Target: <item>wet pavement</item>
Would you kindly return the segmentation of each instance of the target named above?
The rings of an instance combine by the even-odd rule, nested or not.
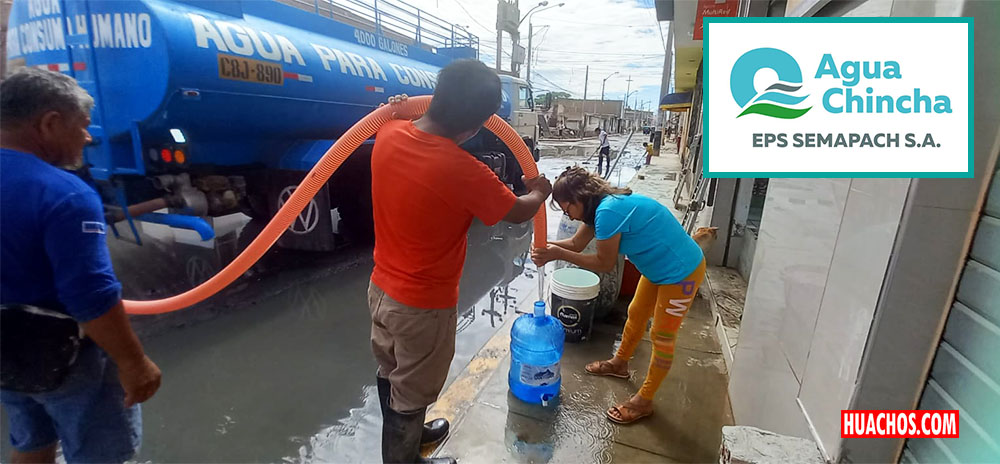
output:
[[[510,360],[508,352],[501,348],[509,344],[509,329],[501,332],[487,346],[493,350],[480,356],[496,356],[495,368],[466,406],[449,417],[459,418],[452,434],[436,454],[442,456],[454,456],[464,463],[572,463],[718,462],[722,426],[733,423],[727,388],[728,379],[724,360],[715,336],[714,322],[707,300],[698,296],[680,330],[674,365],[655,396],[653,416],[631,425],[617,425],[604,418],[606,408],[628,399],[638,389],[644,379],[652,346],[647,336],[639,345],[630,366],[630,380],[587,375],[583,368],[589,361],[609,358],[619,326],[596,324],[591,341],[566,346],[561,362],[562,386],[559,400],[547,407],[525,404],[508,392],[507,377]],[[442,402],[449,402],[453,392],[450,388],[443,396]],[[464,381],[464,375],[454,385]]]
[[[596,153],[598,146],[597,138],[591,138],[575,141],[563,141],[555,140],[539,142],[539,149],[541,158],[538,163],[540,171],[546,174],[552,180],[567,167],[576,164],[583,166],[593,171],[597,170],[597,158]],[[627,134],[619,134],[609,135],[609,142],[614,159],[612,159],[612,173],[607,178],[611,183],[620,186],[626,185],[634,176],[645,160],[645,153],[642,143],[649,141],[649,136],[640,132],[634,133],[622,156],[618,156],[622,151],[623,146],[628,138]]]
[[[143,406],[143,445],[136,462],[378,462],[381,420],[374,380],[375,365],[369,345],[370,320],[366,300],[368,280],[372,266],[370,247],[349,247],[330,254],[273,249],[252,270],[220,294],[192,308],[165,315],[131,318],[148,354],[164,372],[162,389]],[[228,218],[215,224],[220,237],[209,244],[189,238],[185,232],[145,224],[142,246],[110,238],[114,266],[129,299],[153,299],[180,293],[207,279],[232,259],[260,227],[244,218]],[[469,232],[469,247],[461,287],[456,352],[449,383],[513,312],[509,307],[518,301],[518,289],[505,289],[513,278],[525,273],[521,264],[530,240],[530,225],[501,224],[490,229],[477,222]],[[9,442],[3,439],[2,456],[9,456]]]
[[[224,294],[200,306],[157,318],[134,318],[149,355],[164,371],[164,383],[158,394],[144,405],[144,443],[137,462],[378,462],[380,415],[374,380],[375,365],[369,345],[370,320],[365,296],[372,266],[370,247],[329,253],[312,253],[277,250]],[[452,372],[457,374],[503,321],[488,314],[491,300],[500,315],[505,304],[495,292],[524,270],[515,263],[527,249],[527,227],[504,224],[492,229],[478,224],[470,232],[465,277],[462,282],[456,355]],[[215,273],[229,259],[219,247],[208,249],[175,243],[163,243],[151,239],[141,248],[120,242],[113,244],[115,262],[130,297],[164,294],[163,287],[142,285],[177,280],[182,284],[167,288],[172,294]],[[165,264],[130,272],[122,269],[151,261]],[[171,250],[171,257],[162,260],[149,255],[151,249]]]
[[[431,412],[454,420],[453,433],[435,453],[441,456],[455,456],[465,463],[630,462],[717,462],[723,427],[733,422],[727,387],[728,379],[727,366],[717,334],[710,301],[701,292],[695,301],[679,332],[673,367],[654,397],[654,415],[632,425],[616,425],[604,418],[607,407],[626,400],[637,391],[645,375],[650,357],[651,344],[647,334],[639,345],[630,366],[630,379],[625,380],[587,375],[582,368],[586,363],[612,355],[621,324],[595,323],[592,341],[576,344],[567,344],[561,361],[562,385],[559,401],[546,407],[529,405],[516,399],[508,392],[507,377],[509,366],[509,325],[497,332],[454,383],[443,394]],[[679,163],[674,153],[666,151],[627,184],[634,190],[650,196],[670,207]],[[546,175],[579,158],[547,160],[543,157],[541,164]],[[559,215],[549,214],[550,232],[553,221],[558,225]],[[520,302],[522,312],[530,310],[530,301]]]
[[[597,168],[597,156],[593,155],[598,147],[597,137],[575,141],[567,141],[553,140],[539,142],[540,159],[537,164],[540,172],[553,181],[568,167],[579,165],[595,172]],[[609,135],[609,142],[613,155],[617,158],[612,160],[612,172],[607,180],[617,186],[626,186],[633,179],[645,160],[645,153],[642,143],[648,140],[649,136],[637,131],[632,137],[622,156],[617,156],[622,152],[622,148],[628,138],[627,134],[619,134]],[[549,237],[555,237],[562,212],[554,211],[550,208],[547,213],[547,217]]]
[[[222,293],[192,308],[165,315],[133,317],[133,324],[150,356],[164,372],[163,384],[156,396],[143,405],[143,445],[136,462],[378,462],[381,420],[374,380],[375,365],[369,342],[370,320],[366,303],[367,285],[372,266],[370,247],[347,247],[336,252],[324,253],[271,249],[260,262]],[[530,225],[505,224],[490,229],[477,222],[469,232],[469,246],[461,288],[455,357],[446,389],[504,324],[513,319],[515,305],[538,298],[533,264],[524,262],[530,241]],[[191,232],[143,223],[140,246],[127,240],[109,239],[113,262],[127,299],[158,299],[188,290],[215,274],[247,245],[263,225],[240,214],[214,220],[218,238],[203,243]],[[573,147],[541,145],[540,170],[553,179],[568,165],[585,161],[584,148],[594,152],[596,141],[584,140]],[[626,155],[620,164],[625,183],[634,173]],[[638,134],[629,146],[632,157],[642,149]],[[549,226],[557,225],[561,214],[549,211]],[[611,136],[612,147],[617,150],[626,137]],[[2,440],[0,454],[9,456],[9,441]],[[127,229],[119,228],[125,238],[130,236]]]

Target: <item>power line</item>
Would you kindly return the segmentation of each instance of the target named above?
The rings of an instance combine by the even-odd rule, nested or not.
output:
[[[569,24],[586,25],[609,27],[630,28],[641,27],[637,25],[608,24],[604,23],[596,23],[584,22],[572,21],[561,19],[554,19],[548,18],[544,21],[549,21]]]
[[[595,55],[606,56],[628,56],[651,57],[657,57],[662,58],[665,53],[628,53],[606,52],[598,52],[575,50],[565,50],[543,49],[536,46],[533,50],[536,50],[550,52],[572,54]],[[480,45],[484,44],[494,46],[496,45],[496,40],[491,40],[484,38],[480,38]]]
[[[541,38],[538,41],[538,45],[534,47],[534,50],[532,50],[532,64],[537,67],[539,58],[541,54],[538,52],[539,48],[544,41],[547,35],[551,28],[546,26]],[[529,35],[531,32],[529,30]]]
[[[566,91],[567,92],[572,93],[572,91],[553,82],[542,74],[536,72],[535,75],[536,77],[540,78],[548,84],[562,91]]]
[[[653,21],[656,28],[661,38],[661,46],[665,54],[667,51],[666,40],[663,34],[663,32],[659,22],[656,18],[655,14],[653,9],[647,9],[648,14]]]
[[[542,74],[536,71],[533,74],[538,77],[539,77],[546,82],[551,85],[561,90],[572,94],[573,92],[570,90],[555,83]]]
[[[662,57],[633,58],[623,63],[623,60],[610,58],[604,59],[590,59],[567,57],[565,58],[561,58],[547,59],[546,62],[573,63],[589,64],[596,63],[629,64],[634,63],[650,63],[646,66],[653,66],[658,63],[662,65]]]
[[[453,0],[465,13],[474,23],[478,25],[486,31],[491,32],[491,29],[485,26],[476,19],[465,7],[459,0]]]
[[[575,54],[598,55],[621,56],[628,56],[663,57],[663,53],[618,53],[612,52],[608,53],[583,51],[567,50],[538,49],[541,51],[560,53]]]

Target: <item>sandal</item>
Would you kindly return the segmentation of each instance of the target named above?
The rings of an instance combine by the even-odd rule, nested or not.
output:
[[[653,410],[645,411],[640,411],[626,402],[610,408],[606,411],[606,417],[611,421],[618,424],[627,425],[649,416],[653,415]],[[618,417],[615,417],[612,413],[612,411],[617,412]],[[632,411],[631,415],[627,411]]]
[[[613,365],[607,361],[595,361],[585,365],[585,370],[588,374],[600,376],[608,376],[623,379],[628,379],[629,377],[628,371],[621,373],[615,371]]]

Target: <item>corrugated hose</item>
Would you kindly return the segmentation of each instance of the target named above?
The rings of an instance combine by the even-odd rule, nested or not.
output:
[[[416,96],[399,103],[382,106],[371,112],[353,126],[330,147],[271,220],[245,250],[217,274],[198,286],[181,294],[158,300],[143,301],[127,300],[123,302],[127,313],[145,315],[168,313],[192,306],[216,294],[242,275],[268,251],[344,161],[366,140],[373,136],[382,125],[393,119],[411,119],[422,115],[429,106],[432,96]],[[484,126],[496,135],[510,148],[528,179],[537,177],[539,173],[530,151],[522,139],[506,121],[494,114],[487,121]],[[534,216],[534,247],[544,247],[546,243],[546,216],[544,204]],[[539,299],[541,299],[543,270],[539,268]]]

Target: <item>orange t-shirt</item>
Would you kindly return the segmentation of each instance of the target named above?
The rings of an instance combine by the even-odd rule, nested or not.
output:
[[[371,280],[395,300],[410,306],[429,309],[454,308],[458,303],[459,284],[467,248],[467,232],[475,216],[488,226],[498,223],[513,207],[516,197],[488,167],[450,140],[418,130],[410,120],[387,122],[377,133],[372,155],[372,192],[375,232],[374,269]]]

